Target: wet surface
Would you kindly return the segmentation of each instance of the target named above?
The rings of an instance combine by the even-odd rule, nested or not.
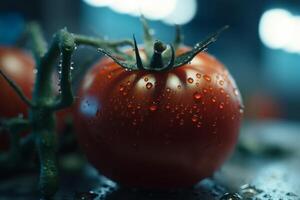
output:
[[[90,166],[85,166],[81,172],[71,173],[61,172],[61,178],[62,186],[55,199],[62,200],[75,199],[88,200],[92,199],[99,200],[221,200],[237,200],[241,199],[266,200],[300,200],[300,124],[281,122],[266,122],[264,123],[248,123],[244,125],[241,136],[241,140],[232,158],[212,177],[204,180],[192,188],[178,190],[158,191],[136,189],[119,187],[114,183],[102,177]],[[29,173],[24,174],[19,174],[11,178],[0,178],[0,200],[11,199],[15,200],[32,199],[39,199],[36,190],[36,185],[37,178],[35,174]]]

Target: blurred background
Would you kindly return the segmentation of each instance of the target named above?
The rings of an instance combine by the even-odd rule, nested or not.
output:
[[[202,40],[205,36],[226,24],[230,25],[230,29],[220,37],[218,41],[209,48],[209,52],[218,58],[227,66],[234,77],[241,91],[246,108],[245,113],[246,117],[251,120],[272,119],[279,119],[296,121],[300,119],[300,20],[300,2],[295,0],[249,1],[232,0],[228,1],[218,0],[211,1],[207,0],[150,0],[53,0],[49,1],[43,0],[0,0],[0,45],[14,45],[27,22],[33,20],[38,21],[42,26],[47,39],[50,40],[53,33],[59,29],[66,26],[70,31],[89,35],[100,36],[109,39],[131,38],[133,32],[142,43],[142,31],[139,17],[141,13],[149,20],[152,27],[155,31],[156,37],[166,42],[172,41],[174,36],[174,24],[181,24],[186,45],[192,45],[196,42]]]

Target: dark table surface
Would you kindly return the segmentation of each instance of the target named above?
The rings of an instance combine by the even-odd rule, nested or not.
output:
[[[87,164],[81,172],[73,173],[61,173],[61,188],[55,199],[90,199],[113,200],[213,200],[217,199],[228,200],[240,199],[237,197],[239,194],[241,199],[268,200],[300,200],[300,123],[276,121],[270,122],[251,122],[245,123],[241,131],[240,141],[235,152],[232,156],[213,177],[204,180],[192,188],[179,190],[161,191],[150,191],[116,187],[116,184],[102,177],[90,166]],[[17,200],[32,199],[38,199],[36,190],[37,174],[28,172],[9,178],[4,178],[0,179],[0,200],[9,199]]]

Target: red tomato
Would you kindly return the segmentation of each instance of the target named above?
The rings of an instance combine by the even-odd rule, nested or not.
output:
[[[33,74],[34,66],[34,61],[31,56],[24,52],[18,49],[14,48],[4,47],[0,47],[0,69],[9,77],[17,83],[27,97],[30,98],[31,96],[34,80],[34,72]],[[8,118],[15,117],[21,115],[27,118],[28,114],[28,107],[18,96],[15,92],[4,79],[3,77],[0,77],[0,98],[1,102],[0,107],[0,118]],[[8,149],[8,135],[0,133],[0,149]]]
[[[199,53],[191,63],[169,71],[159,72],[143,71],[127,71],[106,58],[90,69],[83,81],[80,88],[75,120],[75,129],[78,135],[78,140],[89,161],[96,168],[104,175],[123,185],[136,187],[153,188],[171,188],[192,186],[200,180],[213,174],[231,153],[236,143],[243,110],[240,94],[234,81],[226,69],[218,60],[206,53]],[[178,51],[186,51],[186,48]]]
[[[267,94],[267,92],[263,91],[262,92],[258,91],[250,96],[247,100],[246,102],[247,108],[245,111],[245,117],[249,118],[253,120],[271,120],[278,119],[282,117],[282,111],[280,103],[276,98],[277,97],[271,97],[273,96]]]

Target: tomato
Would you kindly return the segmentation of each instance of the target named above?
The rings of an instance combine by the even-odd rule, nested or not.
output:
[[[82,82],[78,95],[78,99],[76,103],[75,130],[78,136],[78,140],[90,163],[104,175],[122,185],[135,187],[150,188],[165,188],[188,187],[213,174],[231,153],[236,143],[243,110],[240,93],[233,79],[225,67],[214,57],[206,53],[200,53],[188,64],[166,71],[156,72],[144,70],[130,71],[126,70],[107,58],[101,60],[89,70]],[[187,51],[187,48],[180,48],[177,53]]]
[[[35,63],[31,55],[21,50],[16,48],[6,47],[0,47],[0,69],[21,88],[27,98],[31,98],[32,93],[33,89],[35,76],[34,71]],[[4,79],[3,77],[0,77],[0,119],[6,119],[19,116],[28,117],[28,107],[19,97],[15,92]],[[58,132],[63,132],[65,125],[65,119],[70,116],[72,112],[72,108],[67,108],[57,113],[57,128]],[[7,134],[3,133],[0,133],[0,150],[6,150],[9,146],[9,142]]]
[[[272,96],[267,94],[267,92],[263,91],[261,92],[257,92],[253,94],[248,98],[246,102],[247,108],[245,112],[246,117],[253,120],[272,120],[281,118],[283,116],[282,109],[280,103],[276,98]]]
[[[17,83],[27,97],[30,98],[31,96],[34,80],[34,72],[33,74],[34,66],[34,61],[30,55],[16,48],[4,47],[0,47],[0,69],[9,77]],[[18,96],[15,92],[4,79],[3,77],[0,77],[0,119],[21,116],[28,117],[28,107]],[[0,133],[0,149],[8,149],[8,135]]]

